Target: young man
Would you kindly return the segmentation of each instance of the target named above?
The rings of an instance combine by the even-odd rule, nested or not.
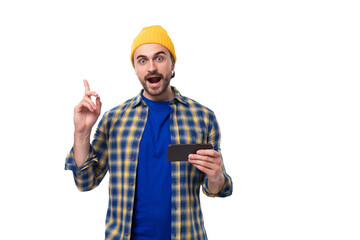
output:
[[[224,197],[232,195],[232,181],[225,171],[220,152],[220,130],[213,112],[195,101],[181,95],[176,88],[170,86],[170,81],[174,76],[176,57],[174,46],[166,31],[159,25],[144,28],[135,39],[131,48],[131,60],[143,89],[137,96],[105,113],[100,121],[93,140],[90,145],[90,136],[92,128],[100,115],[101,103],[99,95],[90,89],[88,82],[84,79],[85,91],[84,99],[74,108],[74,122],[75,126],[74,145],[66,160],[65,169],[73,171],[75,182],[80,191],[88,191],[98,186],[108,171],[110,175],[109,192],[109,205],[106,218],[105,239],[207,239],[199,199],[200,185],[207,196]],[[215,149],[203,149],[189,155],[187,161],[173,162],[166,161],[167,148],[169,144],[192,144],[195,143],[211,143]],[[91,96],[96,97],[95,103],[91,100]]]

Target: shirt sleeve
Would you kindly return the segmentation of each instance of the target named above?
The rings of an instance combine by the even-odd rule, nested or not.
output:
[[[219,193],[215,194],[212,194],[209,190],[208,183],[208,179],[206,175],[205,175],[202,186],[202,190],[205,195],[211,197],[226,197],[232,195],[233,185],[231,177],[226,173],[225,168],[223,160],[222,163],[221,167],[223,171],[225,178],[225,183],[222,189]],[[210,118],[208,141],[209,144],[210,142],[213,146],[215,151],[217,151],[221,153],[220,146],[221,135],[220,130],[218,123],[214,114],[211,114],[209,118]]]
[[[76,164],[72,148],[70,152],[67,156],[65,162],[65,170],[72,170],[76,186],[81,191],[88,191],[93,189],[98,186],[106,174],[108,167],[108,152],[106,128],[106,119],[105,114],[101,121],[100,121],[93,140],[90,147],[86,160],[82,166],[78,167]]]

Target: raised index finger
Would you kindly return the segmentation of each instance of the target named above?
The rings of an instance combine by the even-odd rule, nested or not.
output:
[[[90,89],[88,81],[85,79],[83,80],[85,88],[85,93],[89,91],[90,91]]]

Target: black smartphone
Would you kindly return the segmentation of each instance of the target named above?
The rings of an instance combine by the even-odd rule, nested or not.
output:
[[[178,161],[188,161],[188,155],[191,154],[195,154],[198,150],[203,149],[213,149],[213,146],[210,144],[169,144],[167,150],[167,161],[171,162]]]

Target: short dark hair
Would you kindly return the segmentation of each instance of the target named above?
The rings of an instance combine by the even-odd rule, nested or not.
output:
[[[170,54],[170,56],[173,66],[175,64],[175,60],[171,52],[169,50]],[[173,70],[172,75],[170,79],[174,78],[175,76],[175,70],[174,72]]]

